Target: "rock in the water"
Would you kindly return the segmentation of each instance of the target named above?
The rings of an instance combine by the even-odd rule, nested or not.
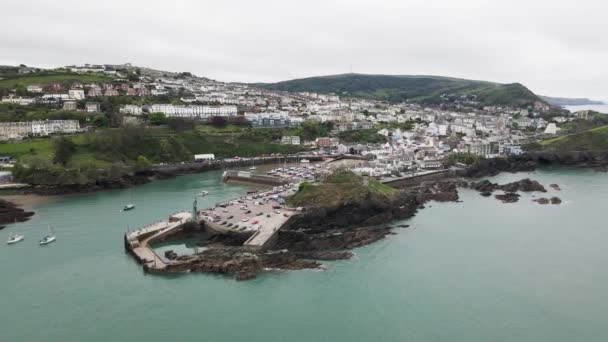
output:
[[[518,202],[520,195],[516,193],[510,192],[506,192],[508,193],[495,195],[495,198],[502,201],[504,203],[513,203]]]
[[[536,181],[526,178],[521,180],[501,185],[491,182],[487,180],[483,180],[478,182],[474,182],[468,185],[473,189],[478,191],[484,196],[489,196],[493,191],[498,190],[502,190],[506,192],[515,192],[519,191],[526,192],[534,192],[532,191],[547,192],[543,185]]]
[[[559,185],[557,184],[550,184],[549,186],[554,189],[560,191],[561,189]]]
[[[562,202],[562,200],[560,198],[556,197],[552,197],[550,200],[551,204],[561,204]]]
[[[543,197],[541,198],[535,199],[534,201],[540,204],[545,205],[550,203],[549,199]]]

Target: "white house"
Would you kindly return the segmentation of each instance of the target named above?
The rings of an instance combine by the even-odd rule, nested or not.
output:
[[[546,127],[544,133],[547,134],[556,135],[559,130],[555,123],[549,123]]]
[[[85,99],[85,93],[83,89],[71,89],[68,91],[68,95],[70,99],[78,100],[82,100]]]
[[[206,161],[210,161],[215,159],[215,158],[214,154],[197,154],[193,156],[196,162]]]

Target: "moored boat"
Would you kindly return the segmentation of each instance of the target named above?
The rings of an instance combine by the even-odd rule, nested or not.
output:
[[[56,239],[52,231],[50,224],[49,223],[48,228],[49,234],[44,237],[39,243],[41,245],[46,245],[55,241]]]
[[[19,242],[23,240],[24,239],[24,235],[17,234],[10,236],[7,240],[7,244],[14,244]]]

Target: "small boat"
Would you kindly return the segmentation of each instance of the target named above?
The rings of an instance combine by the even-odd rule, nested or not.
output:
[[[197,195],[202,196],[207,196],[209,194],[208,191],[202,191]]]
[[[248,168],[250,169],[248,170],[255,170],[258,168],[254,166],[252,166]]]
[[[258,192],[258,190],[256,189],[250,189],[252,190],[248,190],[247,193],[248,194],[254,194]]]
[[[310,160],[306,159],[301,159],[300,162],[303,163],[310,163]]]
[[[46,245],[55,241],[56,239],[56,238],[53,233],[50,225],[48,225],[49,234],[42,239],[39,243],[41,245]]]
[[[16,235],[13,235],[8,238],[6,243],[9,244],[14,244],[19,242],[23,240],[24,239],[24,235],[14,234]]]
[[[134,209],[135,209],[135,204],[134,206],[133,201],[132,190],[130,190],[130,203],[126,205],[123,207],[123,211],[128,211]]]

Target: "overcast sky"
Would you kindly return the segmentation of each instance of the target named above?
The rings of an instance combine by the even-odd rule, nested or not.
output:
[[[265,82],[351,72],[363,73],[440,75],[503,82],[521,82],[537,93],[555,96],[584,97],[608,100],[608,2],[604,0],[393,0],[309,0],[303,1],[275,0],[144,0],[121,0],[86,1],[78,0],[2,0],[0,7],[0,64],[23,64],[46,67],[88,63],[130,63],[171,71],[187,71],[222,81]]]

